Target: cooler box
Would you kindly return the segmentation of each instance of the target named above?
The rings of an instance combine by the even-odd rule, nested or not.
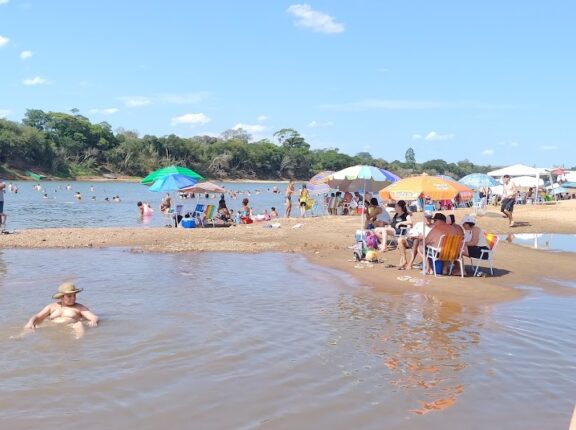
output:
[[[186,219],[186,218],[181,221],[181,226],[184,228],[195,228],[196,226],[196,224],[195,219]]]

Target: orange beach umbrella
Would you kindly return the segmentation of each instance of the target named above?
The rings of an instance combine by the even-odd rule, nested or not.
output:
[[[382,199],[391,200],[417,200],[421,195],[427,196],[432,200],[452,200],[458,193],[463,200],[470,200],[473,196],[473,191],[469,188],[457,182],[423,174],[419,176],[410,177],[402,179],[379,191],[379,195]]]

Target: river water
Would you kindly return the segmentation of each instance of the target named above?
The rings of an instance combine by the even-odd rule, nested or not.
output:
[[[8,215],[7,229],[12,230],[27,228],[73,227],[108,227],[163,226],[170,223],[169,216],[162,215],[158,210],[162,197],[167,193],[157,193],[148,191],[148,187],[135,183],[110,181],[102,182],[80,182],[44,181],[37,183],[26,181],[12,181],[18,188],[18,194],[6,192],[4,212]],[[227,206],[233,210],[239,210],[243,198],[248,198],[255,215],[275,207],[280,215],[284,214],[284,192],[287,184],[277,183],[217,183],[224,186],[226,190],[236,192],[237,197],[233,199],[227,195]],[[194,210],[197,203],[206,204],[217,204],[220,198],[220,194],[213,194],[206,198],[204,194],[192,199],[176,199],[172,191],[173,202],[183,205],[184,212]],[[152,216],[143,220],[138,217],[137,201],[148,202],[155,211]],[[294,203],[292,216],[298,215],[298,209]],[[113,196],[120,196],[120,202],[113,202]],[[75,192],[80,192],[81,200],[75,198]],[[279,193],[272,192],[274,186],[278,187]],[[34,189],[34,185],[40,185],[40,190]]]
[[[45,428],[232,429],[501,429],[567,429],[575,399],[576,387],[576,298],[569,294],[576,285],[564,284],[551,296],[535,286],[527,286],[525,299],[494,306],[464,306],[422,294],[391,295],[370,291],[343,274],[311,265],[302,256],[271,253],[248,255],[221,253],[143,254],[121,249],[74,249],[70,250],[2,250],[0,258],[0,428],[10,430]],[[77,299],[102,317],[101,324],[76,341],[68,327],[46,326],[18,340],[11,339],[31,315],[51,301],[50,296],[63,280],[71,280],[84,289]]]

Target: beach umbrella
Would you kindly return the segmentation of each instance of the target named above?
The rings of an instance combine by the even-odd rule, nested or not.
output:
[[[473,197],[473,190],[469,187],[459,182],[455,179],[450,176],[444,175],[437,175],[436,177],[447,181],[452,183],[452,185],[460,190],[459,194],[461,199],[464,200],[471,200]]]
[[[162,177],[167,175],[176,174],[189,177],[197,181],[205,179],[200,175],[194,171],[185,167],[177,166],[173,165],[171,166],[165,167],[152,172],[140,181],[141,184],[147,185],[152,183],[158,179]]]
[[[463,177],[458,182],[474,190],[490,187],[498,185],[498,182],[492,177],[488,175],[481,173],[474,173]]]
[[[188,176],[177,174],[170,174],[161,177],[154,181],[154,183],[150,186],[149,191],[155,192],[174,191],[179,190],[183,188],[193,186],[198,181]]]
[[[317,195],[330,193],[331,189],[329,185],[324,183],[316,184],[308,182],[307,184],[306,182],[307,189],[310,195]]]
[[[334,171],[328,170],[330,171],[323,171],[318,173],[311,178],[308,182],[310,184],[323,184],[325,179],[329,176],[334,174],[336,172]]]
[[[398,176],[386,170],[374,166],[364,165],[355,165],[333,173],[321,181],[333,188],[337,188],[342,191],[357,191],[362,190],[365,192],[374,192],[389,184],[401,180]]]
[[[576,188],[576,182],[563,182],[562,185],[565,188]],[[569,190],[572,191],[574,190]]]
[[[175,191],[185,187],[189,187],[196,184],[197,180],[192,178],[188,176],[177,174],[169,174],[159,178],[155,180],[153,184],[149,187],[149,191],[156,192],[166,192]],[[176,227],[177,225],[177,218],[176,219]],[[175,213],[176,217],[179,215]]]
[[[219,193],[224,193],[226,190],[222,187],[218,185],[211,182],[206,181],[204,182],[199,182],[194,185],[180,189],[179,191],[187,193],[204,193],[208,192]]]
[[[569,190],[566,188],[562,186],[558,186],[558,187],[552,189],[551,192],[554,195],[569,193]]]
[[[452,200],[459,192],[462,199],[470,199],[473,194],[471,189],[454,181],[448,181],[434,176],[424,175],[405,178],[398,181],[379,191],[380,197],[384,199],[403,200],[416,200],[422,195],[428,196],[432,200]]]
[[[355,165],[333,173],[321,181],[333,188],[337,188],[342,191],[356,191],[363,190],[363,198],[367,191],[372,192],[376,191],[387,184],[400,180],[398,176],[386,170],[374,166],[364,165]],[[360,219],[362,232],[363,232],[365,220],[365,211],[363,210]]]

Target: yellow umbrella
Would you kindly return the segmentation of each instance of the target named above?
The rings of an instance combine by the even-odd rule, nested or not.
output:
[[[462,199],[466,200],[472,198],[474,192],[469,188],[456,182],[447,180],[435,176],[423,175],[405,178],[398,181],[379,191],[379,196],[384,199],[389,200],[416,200],[422,196],[427,196],[432,200],[452,200],[459,192]]]

